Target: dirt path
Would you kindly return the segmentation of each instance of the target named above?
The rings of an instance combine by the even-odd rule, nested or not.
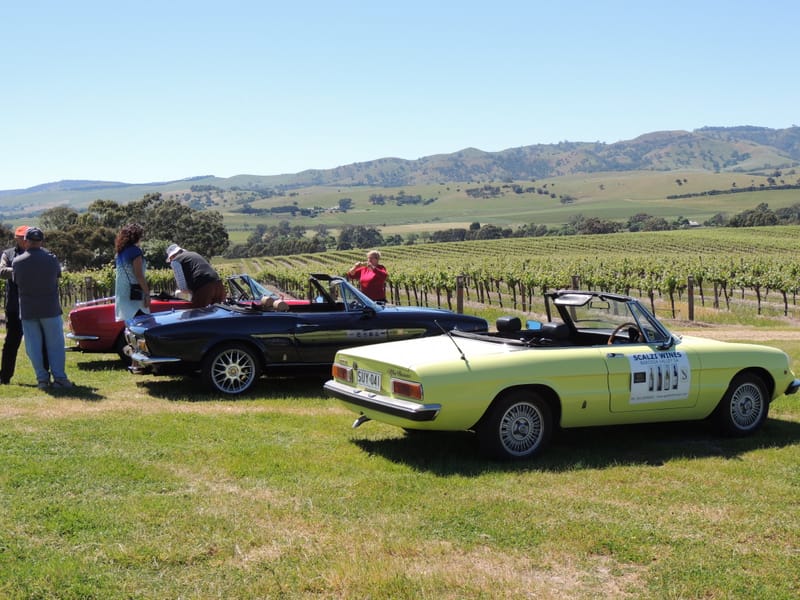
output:
[[[666,326],[674,333],[703,337],[719,340],[755,341],[770,340],[800,340],[800,327],[792,329],[767,329],[748,326],[730,325],[701,324],[685,322],[683,323],[671,323]]]

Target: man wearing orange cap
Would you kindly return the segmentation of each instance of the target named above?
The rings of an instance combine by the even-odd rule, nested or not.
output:
[[[8,384],[14,374],[17,355],[23,335],[18,302],[18,288],[12,277],[12,264],[15,257],[25,252],[26,248],[25,237],[28,227],[22,224],[15,231],[15,245],[5,250],[0,257],[0,277],[6,280],[5,293],[6,335],[2,351],[2,361],[0,367],[0,384]]]

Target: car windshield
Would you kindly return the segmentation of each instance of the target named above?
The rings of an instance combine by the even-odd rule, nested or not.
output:
[[[571,293],[556,298],[555,303],[565,320],[571,320],[576,329],[583,331],[609,332],[626,323],[635,324],[643,334],[648,342],[661,342],[669,338],[669,334],[653,315],[634,299],[591,294]]]
[[[343,303],[347,311],[362,311],[367,307],[377,312],[383,309],[380,306],[365,295],[342,279],[332,279],[330,282],[329,292],[332,298],[338,303]]]
[[[231,297],[239,301],[255,301],[267,296],[277,299],[281,296],[269,290],[258,282],[248,276],[242,275],[228,277],[228,285],[231,293]]]

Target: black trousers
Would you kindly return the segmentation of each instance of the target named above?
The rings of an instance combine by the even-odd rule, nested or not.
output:
[[[2,361],[0,369],[0,381],[3,383],[8,383],[14,375],[15,369],[15,365],[19,347],[23,336],[22,325],[18,314],[13,311],[10,312],[6,311],[6,336],[2,351]]]
[[[2,361],[0,364],[0,383],[6,384],[9,383],[15,372],[15,366],[18,352],[23,336],[22,324],[18,314],[14,311],[10,312],[6,311],[6,336],[2,351]],[[44,353],[44,368],[49,369],[46,351]]]

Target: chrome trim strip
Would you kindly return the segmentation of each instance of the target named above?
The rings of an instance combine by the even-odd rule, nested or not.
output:
[[[69,332],[64,335],[67,339],[75,341],[96,341],[100,339],[100,337],[95,335],[80,335]]]

